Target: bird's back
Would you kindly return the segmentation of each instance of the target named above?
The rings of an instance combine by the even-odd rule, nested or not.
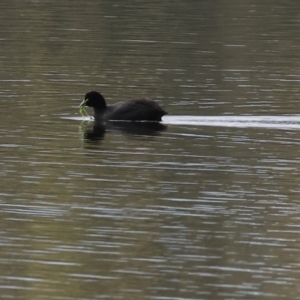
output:
[[[138,100],[133,100],[125,102],[121,102],[111,106],[107,107],[107,111],[105,114],[105,119],[110,120],[121,120],[144,121],[161,121],[161,117],[167,114],[159,105],[152,100],[148,99],[136,99]]]

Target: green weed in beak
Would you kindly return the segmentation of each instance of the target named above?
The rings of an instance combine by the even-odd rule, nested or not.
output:
[[[85,105],[88,100],[89,99],[84,99],[79,106],[79,113],[80,113],[82,117],[90,117],[88,113],[87,112],[84,107],[85,107]]]

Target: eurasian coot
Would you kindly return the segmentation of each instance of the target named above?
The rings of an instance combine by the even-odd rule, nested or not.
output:
[[[104,97],[99,93],[95,91],[89,91],[85,96],[85,98],[80,105],[80,109],[83,109],[84,106],[93,107],[94,109],[94,113],[95,121],[119,120],[126,121],[161,121],[162,116],[167,114],[155,101],[148,99],[140,99],[121,102],[113,105],[107,106]]]

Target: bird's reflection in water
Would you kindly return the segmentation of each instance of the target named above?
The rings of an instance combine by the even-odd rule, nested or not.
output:
[[[81,124],[81,130],[83,133],[84,140],[87,142],[96,142],[104,139],[107,130],[110,131],[110,130],[122,132],[128,134],[136,135],[155,136],[159,135],[163,131],[167,129],[167,126],[162,124],[158,122],[129,122],[113,121],[109,121],[104,123],[94,123],[91,127],[91,124],[84,125],[86,124]]]

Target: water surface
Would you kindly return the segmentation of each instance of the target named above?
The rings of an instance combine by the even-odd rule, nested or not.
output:
[[[127,1],[90,1],[82,3],[71,1],[16,1],[0,4],[0,51],[1,163],[0,203],[1,215],[0,254],[0,292],[3,299],[270,299],[299,299],[299,166],[298,155],[300,142],[299,69],[298,33],[300,5],[290,0],[282,2],[227,1],[221,4],[210,1],[167,2]],[[110,103],[138,97],[152,97],[169,112],[159,127],[140,124],[108,124],[98,127],[92,122],[82,122],[77,108],[86,92],[92,89],[100,90]]]

